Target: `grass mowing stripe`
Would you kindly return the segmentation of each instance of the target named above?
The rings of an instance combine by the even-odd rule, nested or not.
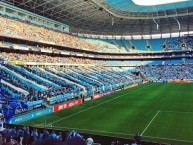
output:
[[[159,113],[161,111],[158,110],[157,112],[149,123],[146,127],[141,134],[141,137],[147,129],[156,117]]]
[[[51,125],[58,122],[62,120],[64,120],[71,117],[81,113],[89,110],[101,105],[111,101],[115,99],[119,98],[123,96],[124,96],[126,95],[121,95],[116,97],[106,101],[98,104],[89,108],[82,110],[78,112],[65,117],[55,121],[49,124],[50,125]]]
[[[78,112],[65,117],[50,123],[47,125],[51,125],[58,122],[62,120],[64,120],[71,117],[81,113],[89,110],[104,104],[111,101],[116,99],[127,95],[139,89],[141,89],[141,87],[138,88],[127,93],[122,95],[120,95],[116,97],[103,102],[89,108],[82,110]]]
[[[188,145],[193,145],[193,136],[192,132],[193,124],[193,104],[192,106],[193,98],[193,84],[174,84],[152,83],[145,84],[138,87],[118,92],[108,97],[104,97],[93,101],[89,101],[77,106],[70,109],[61,110],[53,114],[47,115],[47,125],[50,123],[78,112],[89,108],[121,95],[128,93],[129,94],[89,110],[73,116],[52,125],[55,127],[47,126],[51,129],[62,127],[70,127],[79,129],[83,133],[91,133],[99,135],[108,136],[112,136],[126,138],[133,138],[134,133],[135,134],[138,132],[142,132],[147,125],[154,116],[159,109],[161,111],[152,122],[149,126],[141,138],[144,140],[158,142],[164,142],[169,144]],[[45,116],[22,123],[25,125],[40,126],[46,127],[44,123],[45,121]],[[66,130],[61,128],[60,130]],[[127,135],[132,133],[133,135]]]

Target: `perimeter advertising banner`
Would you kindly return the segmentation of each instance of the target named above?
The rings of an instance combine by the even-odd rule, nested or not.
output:
[[[140,84],[135,83],[137,84],[133,84],[127,87],[124,88],[126,89],[138,86]]]
[[[14,115],[16,115],[29,112],[30,111],[37,110],[38,108],[42,108],[42,104],[37,104],[32,106],[28,106],[25,108],[23,108],[19,107],[21,108],[16,108],[14,112]],[[26,103],[26,105],[27,105],[27,104]]]
[[[53,112],[57,112],[57,111],[69,108],[73,106],[75,106],[81,104],[82,104],[82,99],[77,99],[79,100],[76,100],[62,104],[54,106],[53,108]]]
[[[95,95],[91,98],[94,100],[102,97],[102,94],[98,94],[96,95]]]
[[[169,80],[168,83],[191,83],[193,81],[187,80]]]
[[[36,111],[28,113],[26,113],[26,114],[11,118],[8,123],[12,124],[16,124],[24,122],[38,117],[43,116],[47,114],[49,114],[53,112],[53,108],[51,107],[49,108],[48,108],[41,110]]]
[[[112,94],[116,91],[112,90],[107,92],[102,93],[102,96],[104,96]]]
[[[101,94],[99,94],[92,96],[93,101],[94,100],[102,97],[108,95],[112,94],[116,91],[112,90],[110,91],[108,91]]]
[[[83,100],[84,102],[92,100],[92,98],[90,97],[85,98]]]

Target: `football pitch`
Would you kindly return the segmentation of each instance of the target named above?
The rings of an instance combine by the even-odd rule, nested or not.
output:
[[[180,84],[148,83],[136,87],[117,92],[111,95],[95,100],[86,102],[78,106],[73,107],[68,109],[59,111],[45,116],[22,123],[23,125],[27,125],[39,127],[44,126],[55,129],[68,130],[75,130],[81,132],[117,137],[132,138],[134,134],[139,133],[141,134],[143,140],[149,140],[157,142],[169,143],[181,145],[193,145],[193,84]]]

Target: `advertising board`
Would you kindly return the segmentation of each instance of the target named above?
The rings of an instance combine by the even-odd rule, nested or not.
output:
[[[17,124],[30,120],[44,115],[49,114],[53,112],[53,108],[51,107],[49,108],[48,108],[41,110],[36,111],[28,113],[23,115],[12,117],[8,123],[13,124]]]
[[[76,100],[69,102],[58,105],[57,105],[53,107],[53,112],[57,112],[57,111],[69,108],[73,106],[80,105],[78,104],[82,104],[82,99],[77,99],[79,100]]]
[[[85,98],[83,100],[84,102],[92,100],[92,98],[90,97]]]
[[[102,97],[102,94],[99,94],[92,96],[92,100],[94,100]]]

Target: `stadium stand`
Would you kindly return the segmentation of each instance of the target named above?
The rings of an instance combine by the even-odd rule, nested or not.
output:
[[[92,50],[92,48],[93,48],[97,50],[99,49],[96,46],[89,43],[85,43],[84,41],[81,41],[77,38],[64,33],[58,32],[51,30],[32,24],[23,21],[18,19],[19,18],[11,18],[7,16],[1,16],[0,19],[2,22],[0,25],[0,34],[3,35],[18,38],[27,39],[35,41],[39,41],[51,43],[61,44],[66,46],[73,47],[81,49],[85,49]],[[54,39],[53,37],[54,35]]]
[[[137,67],[146,75],[146,77],[150,79],[150,81],[153,81],[158,82],[156,81],[164,82],[176,80],[187,80],[191,81],[193,80],[193,76],[191,75],[193,71],[193,65],[189,63],[179,63],[179,61],[170,61],[170,64],[162,65],[149,65]]]
[[[168,24],[173,24],[177,22],[179,29],[179,33],[174,38],[171,33],[175,31],[170,27],[168,38],[163,37],[165,32],[161,19],[149,17],[138,16],[140,21],[136,24],[142,23],[141,27],[136,27],[136,31],[143,29],[141,33],[135,33],[135,30],[131,30],[136,23],[129,24],[125,28],[121,25],[120,21],[124,22],[128,19],[117,18],[113,15],[106,12],[110,11],[117,15],[115,11],[105,10],[93,1],[93,6],[92,10],[98,10],[110,17],[110,21],[107,18],[100,22],[102,26],[106,28],[110,31],[114,29],[121,28],[121,35],[110,33],[112,36],[89,34],[80,34],[76,28],[79,24],[78,23],[71,27],[73,31],[64,31],[64,27],[60,27],[51,23],[49,28],[48,26],[49,22],[57,22],[60,18],[65,9],[61,11],[57,18],[50,17],[46,19],[46,23],[44,26],[44,20],[34,16],[29,22],[25,17],[25,13],[22,18],[17,16],[22,14],[14,9],[7,9],[6,5],[2,6],[0,1],[0,145],[30,145],[35,141],[35,145],[52,143],[68,145],[86,145],[86,139],[83,135],[73,131],[62,131],[45,128],[52,128],[51,124],[46,124],[46,118],[43,128],[34,128],[22,126],[10,125],[15,120],[23,122],[39,116],[58,111],[65,108],[68,102],[70,107],[77,104],[71,101],[79,100],[83,103],[90,100],[111,94],[130,87],[134,87],[147,82],[152,82],[193,81],[193,51],[193,37],[187,32],[180,31],[180,23],[183,25],[182,20],[177,18],[178,14],[177,12],[175,17],[167,17]],[[94,141],[98,137],[102,143],[112,145],[160,145],[159,143],[145,142],[141,141],[141,134],[136,134],[132,140],[110,137],[106,136],[103,143],[103,136],[94,135]],[[41,5],[34,4],[34,8],[33,12],[37,12],[36,7],[41,8],[45,3],[45,9],[51,1],[47,1]],[[90,19],[87,20],[82,14],[82,18],[77,21],[85,21],[96,28]],[[139,13],[145,16],[152,13],[139,11]],[[56,14],[54,11],[60,9],[57,4],[51,13]],[[160,37],[156,38],[152,37],[155,30],[155,35],[160,32]],[[145,129],[146,130],[159,112],[157,113]],[[89,1],[86,0],[82,3],[87,3],[89,12]],[[153,26],[146,31],[146,26],[150,25]],[[109,27],[105,21],[112,22]],[[43,14],[42,18],[47,15],[42,9]],[[128,20],[134,16],[131,12]],[[67,26],[62,20],[61,26]],[[3,127],[3,122],[10,123]],[[5,11],[11,11],[8,16]],[[130,30],[124,34],[124,29]],[[30,11],[28,18],[33,15]],[[156,23],[158,29],[153,28]],[[189,26],[191,20],[188,24],[188,31],[190,31]],[[165,11],[164,15],[170,14]],[[123,36],[128,33],[130,36]],[[69,10],[69,16],[71,16],[70,9]],[[155,16],[162,17],[160,14]],[[52,3],[51,6],[47,11],[52,8]],[[181,14],[186,16],[188,15],[183,13]],[[181,32],[186,34],[182,36]],[[35,22],[40,20],[41,23]],[[191,11],[191,7],[187,12]],[[178,8],[174,11],[178,12]],[[185,30],[185,26],[181,27]],[[79,12],[84,12],[84,9]],[[135,19],[130,20],[135,22]]]
[[[125,40],[103,39],[92,39],[73,36],[71,35],[45,28],[46,27],[36,25],[29,22],[24,21],[17,18],[12,18],[7,16],[1,15],[0,19],[2,22],[0,25],[1,29],[0,30],[0,34],[3,36],[7,36],[17,38],[30,40],[48,43],[61,45],[79,49],[96,51],[100,52],[115,53],[120,53],[143,51],[163,51],[161,50],[168,51],[191,50],[193,47],[192,40],[193,40],[192,36],[179,37],[175,38],[168,38],[150,39],[144,40],[146,39],[136,40]],[[1,46],[2,45],[10,46],[14,44],[5,42],[2,44],[1,42]],[[46,48],[46,50],[56,50],[53,48]],[[19,47],[26,47],[24,44],[24,46],[20,45]],[[134,46],[135,50],[132,49],[132,46]],[[147,45],[151,47],[147,49]],[[163,48],[163,45],[167,46],[165,47],[167,48]],[[55,36],[54,38],[51,36]]]
[[[43,54],[36,54],[26,53],[22,54],[17,52],[13,53],[1,52],[1,59],[6,62],[0,65],[0,71],[2,82],[2,88],[4,92],[3,96],[8,96],[8,98],[12,99],[22,100],[25,105],[29,107],[37,106],[42,104],[46,106],[71,100],[77,98],[88,97],[108,91],[118,89],[132,84],[141,82],[140,76],[139,78],[131,74],[130,70],[120,71],[116,71],[110,68],[103,68],[100,62],[89,59],[82,59],[74,57],[55,57]],[[84,64],[84,67],[63,67],[54,65],[56,62],[61,63],[78,64]],[[18,66],[13,63],[15,62],[33,62],[40,63],[40,65],[36,66],[33,65],[27,66],[22,65]],[[52,64],[49,66],[43,66],[47,62]],[[87,65],[93,64],[93,66],[85,66]],[[49,97],[49,104],[47,101]]]

